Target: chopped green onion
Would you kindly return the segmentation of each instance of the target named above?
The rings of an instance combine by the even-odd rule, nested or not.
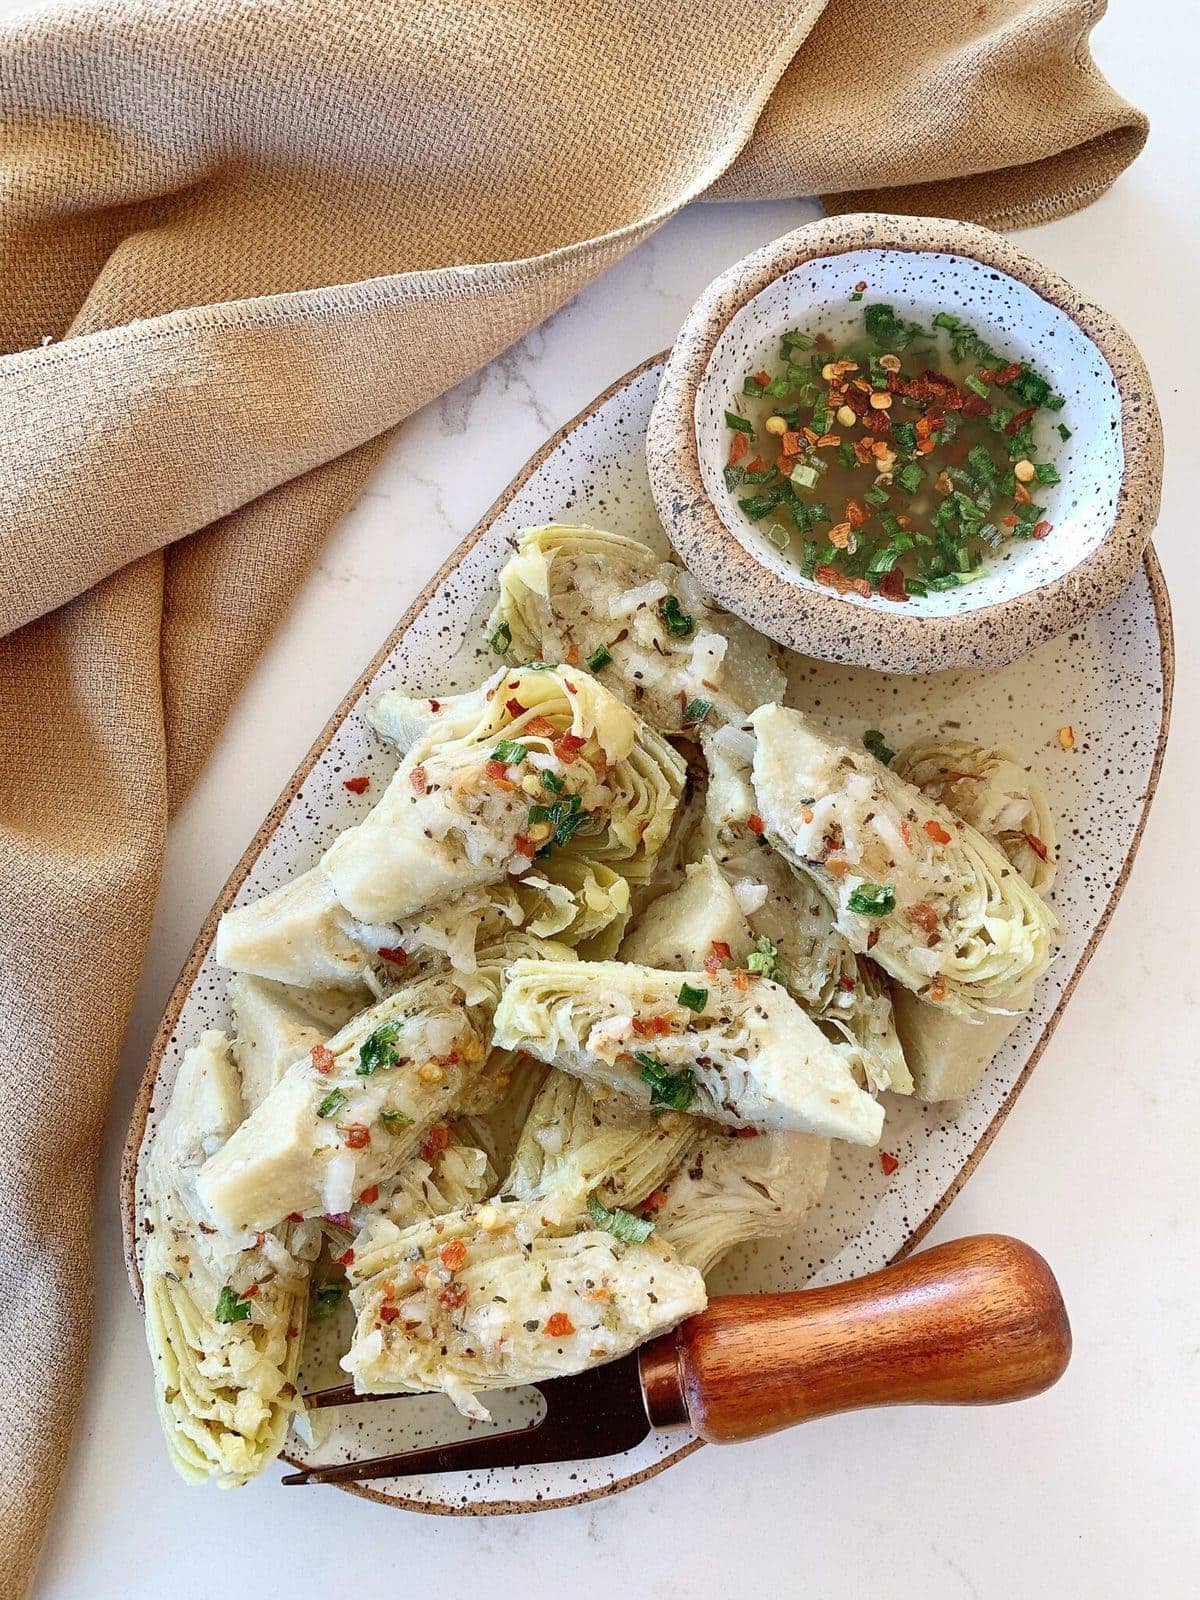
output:
[[[652,1110],[661,1108],[685,1112],[692,1104],[696,1095],[694,1075],[691,1069],[683,1069],[676,1073],[671,1073],[662,1061],[647,1052],[634,1051],[634,1057],[641,1067],[640,1079],[650,1086],[650,1106]]]
[[[398,1131],[406,1127],[412,1126],[414,1119],[398,1109],[392,1108],[384,1108],[380,1114],[380,1119],[390,1131]]]
[[[752,422],[736,413],[726,410],[724,414],[726,423],[730,428],[744,433],[753,438],[756,433]]]
[[[886,745],[883,734],[879,730],[871,729],[864,733],[862,740],[864,747],[884,765],[889,765],[896,753]]]
[[[892,886],[864,883],[853,890],[847,901],[849,910],[859,915],[881,918],[890,914],[895,908],[895,892]]]
[[[565,787],[565,782],[560,776],[547,768],[540,773],[540,781],[543,787],[550,792],[556,794],[561,794]]]
[[[759,382],[756,375],[750,374],[745,377],[742,391],[745,396],[753,398],[760,397],[763,391],[763,387]]]
[[[964,380],[965,386],[981,398],[987,398],[989,392],[987,384],[973,374],[968,374]]]
[[[813,336],[799,330],[787,330],[781,336],[781,347],[786,351],[793,349],[810,350],[815,342]]]
[[[781,983],[786,982],[786,969],[780,964],[778,948],[764,935],[758,937],[754,947],[747,959],[747,970],[760,974],[763,978]]]
[[[886,489],[881,486],[876,485],[867,490],[864,495],[865,502],[873,507],[878,508],[886,506],[889,502],[889,497]]]
[[[585,664],[591,672],[596,673],[612,662],[613,657],[606,647],[600,646],[585,659]]]
[[[1072,437],[1072,431],[1062,423],[1057,424],[1057,430],[1064,443]]]
[[[682,725],[686,727],[698,725],[704,721],[712,710],[712,702],[704,699],[696,698],[688,701],[684,708],[682,720]]]
[[[895,482],[909,495],[915,494],[924,480],[925,475],[924,470],[914,462],[908,462],[894,474]]]
[[[490,647],[495,654],[502,655],[510,648],[512,641],[512,633],[508,622],[501,622],[491,636],[490,641]]]
[[[321,1118],[328,1118],[337,1114],[345,1105],[348,1097],[343,1090],[334,1088],[322,1099],[317,1108],[317,1116]]]
[[[684,983],[681,987],[678,997],[679,1004],[698,1014],[703,1011],[707,1003],[709,990],[701,988],[696,988]]]
[[[619,1207],[607,1209],[593,1192],[587,1199],[587,1209],[590,1217],[596,1227],[609,1232],[619,1241],[625,1243],[642,1243],[653,1233],[655,1224],[652,1220],[639,1217]]]
[[[548,823],[553,831],[553,840],[560,848],[565,846],[577,830],[591,819],[591,814],[582,808],[582,799],[577,793],[569,793],[550,805],[533,804],[528,811],[528,824]]]
[[[659,612],[671,635],[677,637],[688,637],[694,632],[694,619],[681,611],[678,599],[674,596],[668,595],[659,604]]]
[[[1035,468],[1035,478],[1038,483],[1046,485],[1053,485],[1061,482],[1061,477],[1052,463],[1036,463]]]
[[[917,438],[915,424],[908,422],[898,422],[893,425],[892,436],[897,447],[911,454],[917,450]]]
[[[342,1299],[342,1287],[336,1284],[314,1285],[311,1298],[310,1317],[316,1320],[322,1320],[333,1314]]]
[[[838,453],[840,464],[848,470],[853,468],[857,462],[857,456],[853,445],[850,441],[843,440],[838,447]]]
[[[356,1075],[369,1076],[377,1070],[399,1064],[399,1057],[394,1047],[400,1031],[400,1022],[390,1020],[376,1028],[361,1045],[359,1053],[360,1062],[356,1070]],[[318,1115],[327,1115],[323,1110]]]
[[[492,752],[491,759],[506,765],[518,765],[524,761],[528,752],[527,746],[518,741],[508,740],[501,740]]]
[[[251,1316],[251,1306],[248,1300],[241,1299],[230,1285],[225,1285],[220,1291],[215,1310],[215,1320],[220,1323],[231,1324],[248,1320]]]
[[[852,302],[860,302],[863,298],[863,293],[860,291],[853,291],[848,298]]]
[[[723,468],[723,476],[727,490],[733,492],[740,485],[743,476],[742,467],[734,465]]]

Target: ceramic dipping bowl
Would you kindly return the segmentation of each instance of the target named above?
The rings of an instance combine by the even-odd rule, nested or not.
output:
[[[693,308],[671,351],[647,433],[648,468],[657,511],[681,558],[721,603],[776,640],[807,655],[884,671],[919,673],[954,667],[999,668],[1111,603],[1133,576],[1158,516],[1162,466],[1162,429],[1148,374],[1136,347],[1116,322],[1055,274],[990,230],[943,219],[865,214],[828,219],[799,229],[748,256],[712,283]],[[837,341],[861,330],[863,303],[886,302],[902,317],[928,325],[934,314],[947,311],[971,326],[1006,361],[1028,361],[1066,401],[1055,417],[1038,413],[1038,455],[1056,465],[1062,482],[1036,489],[1052,531],[1042,539],[1004,543],[969,583],[901,601],[836,591],[804,576],[796,559],[767,541],[768,518],[752,524],[723,478],[731,440],[724,413],[741,393],[745,374],[778,367],[777,346],[784,330],[826,331]],[[1054,430],[1059,420],[1071,433],[1065,441]]]

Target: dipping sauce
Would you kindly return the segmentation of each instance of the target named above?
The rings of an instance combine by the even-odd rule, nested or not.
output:
[[[864,306],[863,333],[838,348],[826,333],[790,330],[780,337],[777,368],[748,374],[725,416],[731,434],[725,481],[748,520],[760,525],[768,541],[796,561],[803,575],[837,591],[900,601],[968,583],[984,572],[986,558],[1012,542],[1046,538],[1053,529],[1036,497],[1040,488],[1061,482],[1052,460],[1039,460],[1034,430],[1040,413],[1060,413],[1065,402],[1029,364],[1000,358],[966,323],[947,312],[936,314],[929,329],[900,317],[887,303]],[[1066,441],[1071,431],[1059,421],[1056,434]]]

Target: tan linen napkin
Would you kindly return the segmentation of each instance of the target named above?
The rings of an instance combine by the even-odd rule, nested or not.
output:
[[[103,1110],[150,925],[168,815],[186,793],[234,696],[325,537],[402,419],[520,336],[690,199],[826,193],[831,205],[936,211],[1005,226],[1049,219],[1099,194],[1140,149],[1147,127],[1092,68],[1085,38],[1100,8],[1089,0],[780,0],[754,9],[706,0],[571,0],[99,0],[31,12],[0,32],[0,401],[0,1030],[6,1113],[0,1126],[0,1558],[8,1585],[23,1589],[38,1552],[85,1376],[91,1293],[89,1223]]]

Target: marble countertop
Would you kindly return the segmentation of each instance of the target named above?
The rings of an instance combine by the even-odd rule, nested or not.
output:
[[[198,926],[267,809],[350,683],[436,567],[543,440],[635,362],[669,344],[693,299],[711,278],[750,249],[818,214],[810,201],[692,207],[513,349],[410,421],[328,547],[247,687],[201,781],[172,829],[158,918],[110,1116],[96,1234],[100,1301],[87,1396],[36,1593],[44,1600],[226,1600],[232,1595],[418,1594],[437,1600],[486,1584],[495,1600],[571,1590],[575,1600],[610,1600],[615,1584],[638,1600],[680,1600],[712,1589],[737,1596],[920,1594],[927,1600],[975,1596],[1195,1594],[1198,1340],[1195,1042],[1200,1030],[1200,983],[1177,963],[1172,929],[1185,926],[1198,863],[1194,844],[1181,856],[1178,820],[1200,775],[1196,678],[1200,591],[1193,558],[1200,452],[1187,447],[1200,354],[1192,295],[1198,234],[1193,79],[1178,55],[1196,35],[1187,0],[1125,3],[1098,30],[1096,55],[1117,86],[1152,113],[1150,148],[1108,196],[1077,216],[1019,235],[1020,242],[1114,313],[1137,339],[1154,375],[1173,453],[1156,544],[1172,591],[1179,656],[1174,730],[1158,797],[1127,892],[1061,1026],[992,1149],[930,1239],[995,1229],[1027,1238],[1055,1265],[1072,1316],[1077,1350],[1067,1377],[1051,1393],[1016,1408],[890,1410],[827,1420],[744,1448],[706,1449],[642,1488],[594,1504],[535,1516],[453,1519],[410,1515],[327,1490],[282,1490],[277,1469],[236,1494],[189,1490],[170,1472],[158,1433],[142,1331],[123,1273],[116,1195],[120,1145],[152,1031]]]

